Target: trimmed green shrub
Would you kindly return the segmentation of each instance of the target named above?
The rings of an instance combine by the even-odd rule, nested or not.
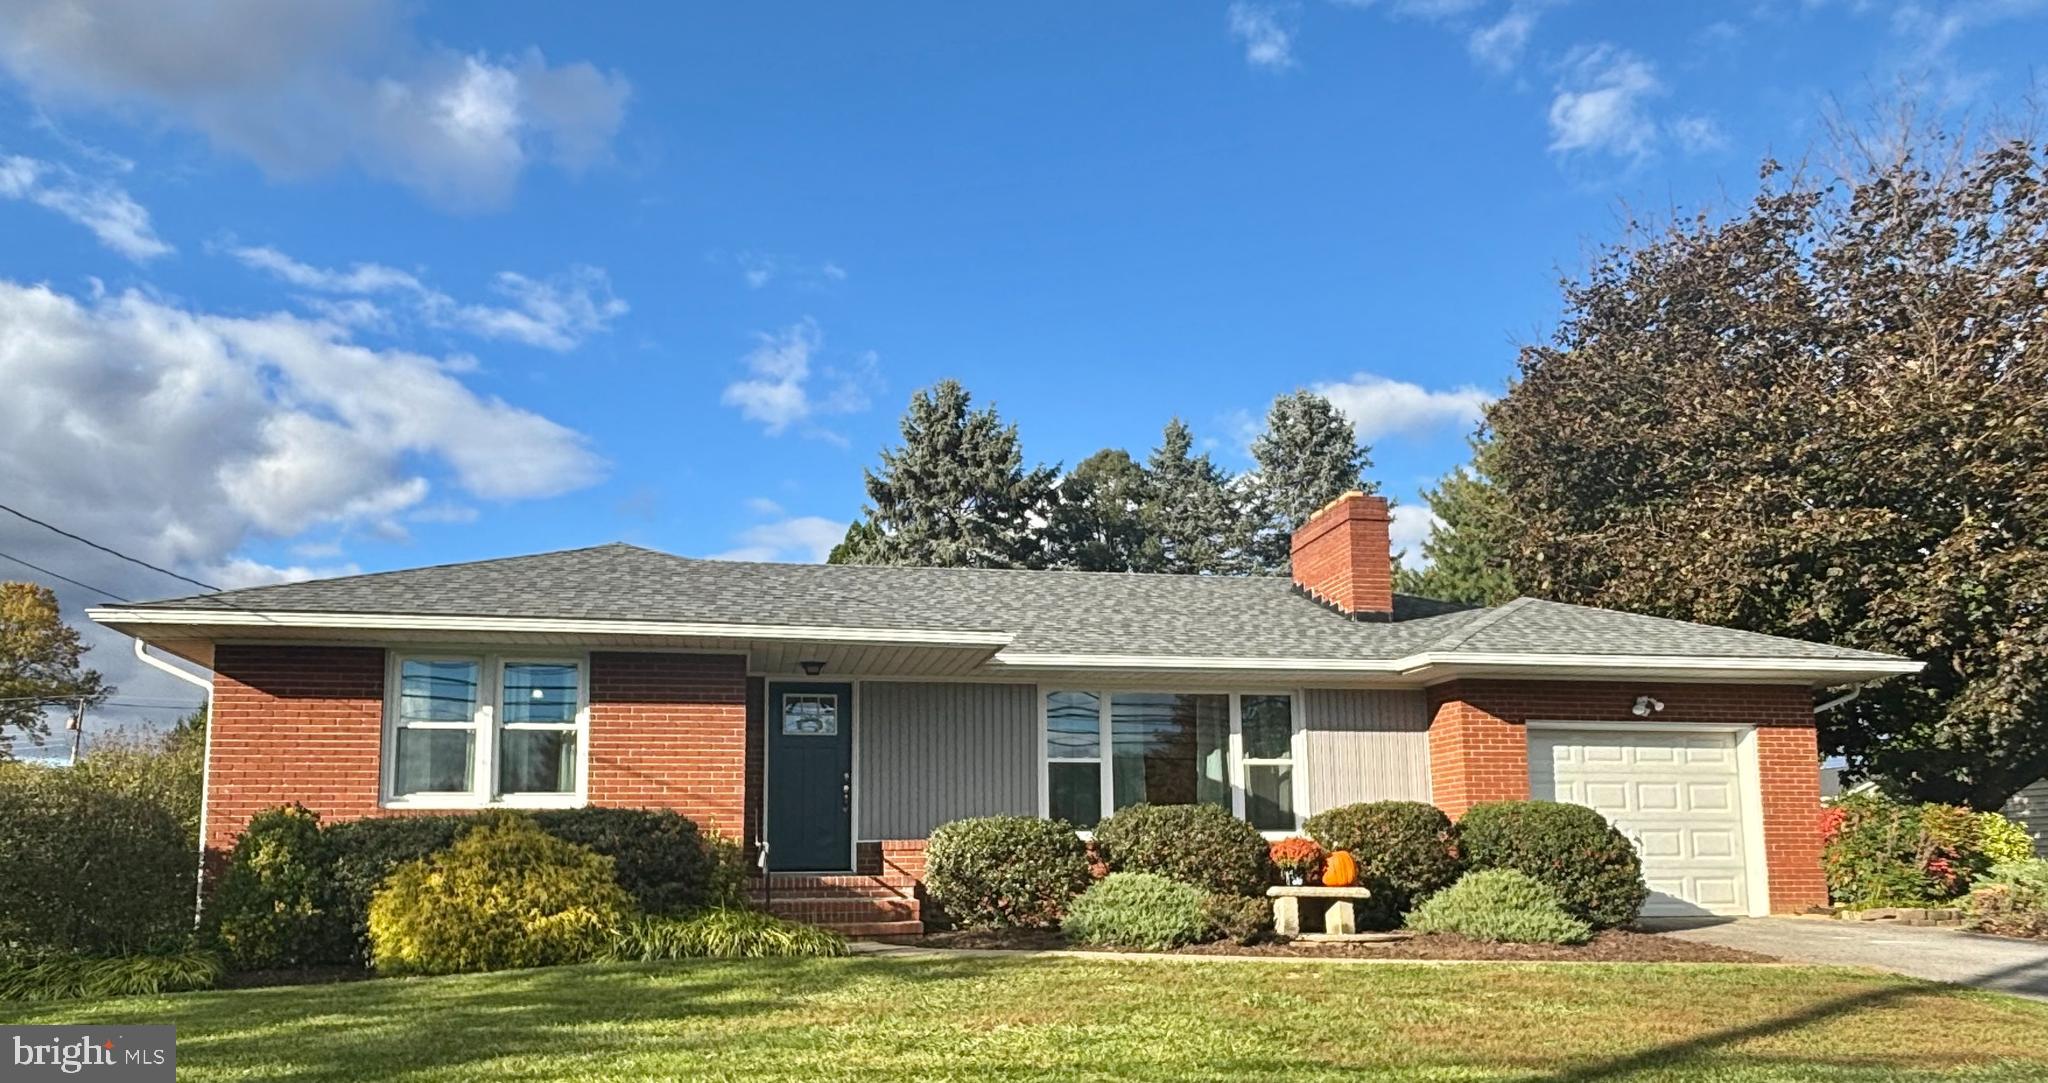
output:
[[[336,895],[330,851],[317,814],[294,804],[257,813],[236,841],[227,869],[207,904],[205,931],[230,966],[239,970],[302,967],[339,961],[350,956],[349,927],[334,909]]]
[[[334,893],[330,903],[335,922],[346,930],[338,955],[324,962],[368,965],[370,958],[369,913],[372,900],[389,876],[400,867],[446,850],[478,821],[472,814],[366,818],[329,824],[323,832],[330,854]]]
[[[1241,945],[1250,945],[1264,940],[1273,930],[1272,906],[1266,898],[1226,894],[1211,894],[1204,899],[1204,911],[1208,932],[1206,939],[1229,940]]]
[[[631,914],[631,898],[618,886],[612,859],[546,834],[530,818],[508,815],[485,818],[444,852],[399,867],[375,895],[369,912],[374,967],[387,974],[434,974],[554,965],[585,960],[602,954]]]
[[[1581,944],[1593,935],[1592,925],[1566,911],[1564,898],[1556,888],[1514,869],[1500,868],[1469,872],[1452,886],[1423,900],[1407,917],[1407,927],[1423,933],[1451,933],[1488,942],[1552,944]]]
[[[1374,889],[1376,898],[1397,912],[1407,910],[1413,902],[1453,884],[1464,870],[1464,858],[1457,832],[1447,815],[1431,804],[1406,801],[1377,801],[1339,806],[1306,819],[1303,829],[1327,852],[1346,849],[1360,865],[1361,880]]]
[[[1256,829],[1215,804],[1156,805],[1140,803],[1123,808],[1098,824],[1092,837],[1099,855],[1109,870],[1152,873],[1198,887],[1207,892],[1255,896],[1276,879],[1267,842]]]
[[[173,954],[120,956],[103,958],[61,956],[30,962],[0,963],[0,1001],[37,1001],[146,995],[208,989],[217,984],[223,970],[220,960],[209,952],[190,950]]]
[[[2031,860],[2036,856],[2033,841],[2025,826],[1995,812],[1982,812],[1977,815],[1978,839],[1979,849],[1989,867]]]
[[[0,946],[16,957],[55,955],[114,956],[183,947],[189,938],[198,860],[176,815],[153,801],[106,789],[85,776],[54,768],[25,767],[0,775]]]
[[[1998,935],[2039,938],[2048,938],[2048,860],[2029,858],[2025,860],[1994,865],[1978,882],[1964,903],[1974,929]]]
[[[746,908],[720,907],[687,917],[645,917],[625,923],[614,936],[603,957],[613,962],[656,961],[698,958],[834,957],[849,954],[845,938],[823,929]]]
[[[1568,912],[1599,928],[1624,925],[1636,918],[1649,892],[1642,878],[1640,860],[1631,841],[1596,811],[1579,805],[1543,801],[1507,801],[1478,804],[1466,812],[1457,827],[1471,869],[1515,869],[1556,888]]]
[[[924,887],[947,919],[966,928],[1056,926],[1070,901],[1089,886],[1091,876],[1087,850],[1069,823],[1032,817],[998,816],[956,820],[932,831],[926,853]]]
[[[458,814],[371,818],[331,824],[325,829],[333,859],[336,918],[350,929],[349,949],[358,962],[368,960],[368,908],[376,891],[397,867],[444,850],[488,816],[527,815],[549,834],[614,859],[617,879],[642,911],[655,914],[684,913],[709,906],[742,904],[747,872],[737,844],[702,834],[694,822],[672,811],[589,807],[526,813]],[[346,953],[332,962],[349,961]]]
[[[1163,876],[1144,872],[1115,872],[1097,882],[1072,902],[1062,927],[1077,942],[1090,945],[1157,950],[1163,950],[1203,940],[1211,930],[1206,896],[1201,889]]]
[[[587,807],[536,812],[532,815],[541,828],[554,837],[583,846],[614,860],[619,884],[647,914],[677,914],[700,909],[720,901],[711,895],[718,872],[718,854],[693,821],[671,810]]]

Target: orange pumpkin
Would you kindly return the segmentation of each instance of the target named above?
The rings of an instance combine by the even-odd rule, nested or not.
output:
[[[1358,868],[1355,859],[1348,851],[1339,850],[1327,855],[1322,878],[1325,886],[1336,887],[1347,887],[1355,885],[1358,881]]]

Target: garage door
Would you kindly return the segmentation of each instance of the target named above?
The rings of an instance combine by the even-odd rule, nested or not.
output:
[[[1745,914],[1748,909],[1749,890],[1744,851],[1743,816],[1735,733],[1549,729],[1530,731],[1531,796],[1594,807],[1637,843],[1651,895],[1643,911],[1648,915]]]

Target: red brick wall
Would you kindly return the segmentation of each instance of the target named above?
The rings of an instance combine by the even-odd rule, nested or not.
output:
[[[672,808],[703,826],[736,839],[748,838],[746,663],[742,656],[598,652],[591,655],[589,798],[594,805]]]
[[[396,813],[380,808],[385,650],[377,648],[221,646],[216,652],[213,726],[205,839],[209,849],[228,849],[254,812],[282,804],[298,802],[332,820]],[[745,665],[737,656],[597,652],[591,658],[590,804],[675,809],[707,828],[740,837],[746,826]]]
[[[229,849],[254,812],[297,801],[329,818],[346,819],[378,813],[385,653],[381,648],[222,646],[216,649],[204,844],[211,850]]]
[[[1384,498],[1354,492],[1345,494],[1317,512],[1292,536],[1290,564],[1293,581],[1312,596],[1348,614],[1391,615],[1393,603],[1388,504]]]
[[[1529,797],[1526,721],[1641,721],[1630,712],[1636,697],[1648,691],[1665,704],[1655,722],[1721,722],[1755,724],[1762,787],[1763,823],[1772,910],[1794,911],[1827,902],[1817,829],[1819,801],[1818,757],[1811,693],[1805,686],[1776,686],[1491,680],[1450,682],[1429,689],[1432,722],[1429,734],[1433,800],[1455,817],[1479,802]]]

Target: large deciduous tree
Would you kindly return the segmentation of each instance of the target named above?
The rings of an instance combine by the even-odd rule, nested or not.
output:
[[[1762,193],[1728,221],[1694,220],[1606,250],[1583,279],[1565,284],[1568,315],[1551,342],[1523,349],[1516,386],[1488,412],[1496,446],[1486,465],[1499,490],[1506,557],[1527,592],[1902,654],[1927,663],[1922,676],[1887,680],[1819,719],[1824,747],[1913,796],[1994,808],[2048,770],[2048,255],[2048,205],[2042,150],[2026,142],[1991,143],[1965,155],[1941,140],[1889,140],[1825,187],[1766,166]]]
[[[834,562],[969,567],[1034,567],[1043,564],[1042,540],[1035,524],[1049,513],[1056,468],[1024,466],[1016,426],[1004,424],[993,407],[974,412],[969,394],[958,382],[945,379],[929,390],[915,392],[901,424],[903,445],[882,451],[879,469],[864,471],[868,500],[864,519],[853,524],[844,540],[828,558]]]
[[[1250,445],[1257,469],[1246,494],[1254,531],[1250,545],[1252,558],[1262,571],[1286,571],[1292,534],[1319,508],[1349,490],[1376,492],[1379,486],[1364,475],[1371,466],[1369,449],[1358,442],[1354,425],[1327,398],[1305,389],[1278,396],[1269,408],[1265,428]]]
[[[49,733],[46,711],[50,706],[70,707],[101,702],[110,690],[99,673],[84,667],[82,660],[87,650],[77,630],[63,622],[55,595],[49,588],[30,582],[0,582],[0,758],[11,758],[13,740],[17,735],[39,740]]]

